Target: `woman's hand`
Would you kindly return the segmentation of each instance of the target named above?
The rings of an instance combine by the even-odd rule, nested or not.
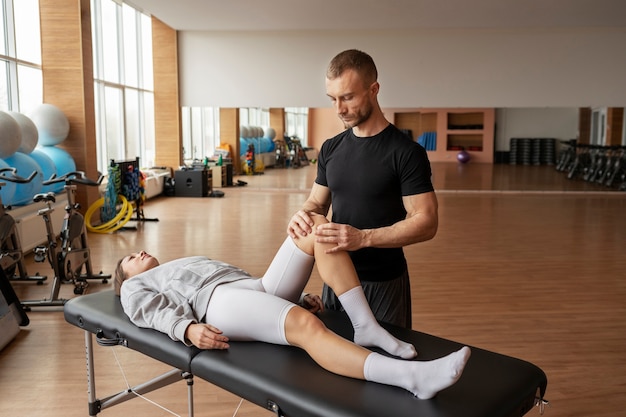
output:
[[[222,334],[222,331],[211,325],[203,323],[193,323],[188,326],[185,332],[185,338],[191,342],[195,346],[201,349],[217,349],[221,350],[229,348],[228,342],[228,338]]]
[[[306,309],[312,313],[316,313],[324,309],[322,299],[317,295],[306,294],[303,298],[302,303],[302,307]]]

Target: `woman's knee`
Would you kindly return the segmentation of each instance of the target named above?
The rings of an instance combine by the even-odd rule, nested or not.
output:
[[[328,219],[324,216],[319,214],[311,213],[311,218],[314,223],[313,228],[313,232],[304,237],[300,236],[296,239],[293,240],[299,248],[305,252],[310,255],[314,255],[315,245],[315,229],[318,225],[328,223]]]
[[[302,347],[304,343],[322,332],[328,331],[323,322],[315,315],[303,308],[299,307],[296,307],[291,309],[287,316],[285,323],[285,334],[288,341],[291,345],[299,346]]]

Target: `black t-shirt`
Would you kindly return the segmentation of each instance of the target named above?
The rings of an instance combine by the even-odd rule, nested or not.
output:
[[[330,188],[332,202],[332,221],[341,224],[348,224],[359,229],[377,228],[391,225],[406,218],[406,214],[401,197],[434,191],[431,180],[431,168],[425,149],[420,145],[409,138],[392,124],[373,137],[355,137],[351,128],[324,142],[318,156],[318,169],[316,183]],[[402,248],[364,248],[350,254],[361,280],[370,281],[382,281],[397,278],[406,268],[406,262]]]

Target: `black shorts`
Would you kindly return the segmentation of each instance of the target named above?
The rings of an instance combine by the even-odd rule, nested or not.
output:
[[[387,281],[361,281],[362,286],[369,304],[377,320],[406,328],[412,328],[412,314],[411,301],[410,280],[407,270],[402,275],[397,278]],[[343,310],[340,301],[331,288],[324,284],[322,297],[325,308],[331,310]]]

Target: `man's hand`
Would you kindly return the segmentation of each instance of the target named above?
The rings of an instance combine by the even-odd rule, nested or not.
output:
[[[221,350],[229,348],[227,337],[222,335],[222,331],[208,324],[200,323],[195,323],[188,326],[185,332],[185,338],[191,342],[195,346],[201,349],[219,349]]]
[[[333,243],[336,245],[324,252],[328,253],[332,253],[340,251],[354,251],[366,247],[366,232],[346,224],[329,223],[318,225],[315,230],[316,241],[323,243]]]
[[[303,299],[302,303],[302,307],[306,309],[312,313],[316,313],[324,309],[322,299],[317,295],[306,294]]]
[[[312,232],[312,227],[314,223],[309,213],[303,210],[300,210],[296,213],[295,213],[289,222],[287,232],[293,239],[297,239],[300,236],[304,237],[305,236]]]

